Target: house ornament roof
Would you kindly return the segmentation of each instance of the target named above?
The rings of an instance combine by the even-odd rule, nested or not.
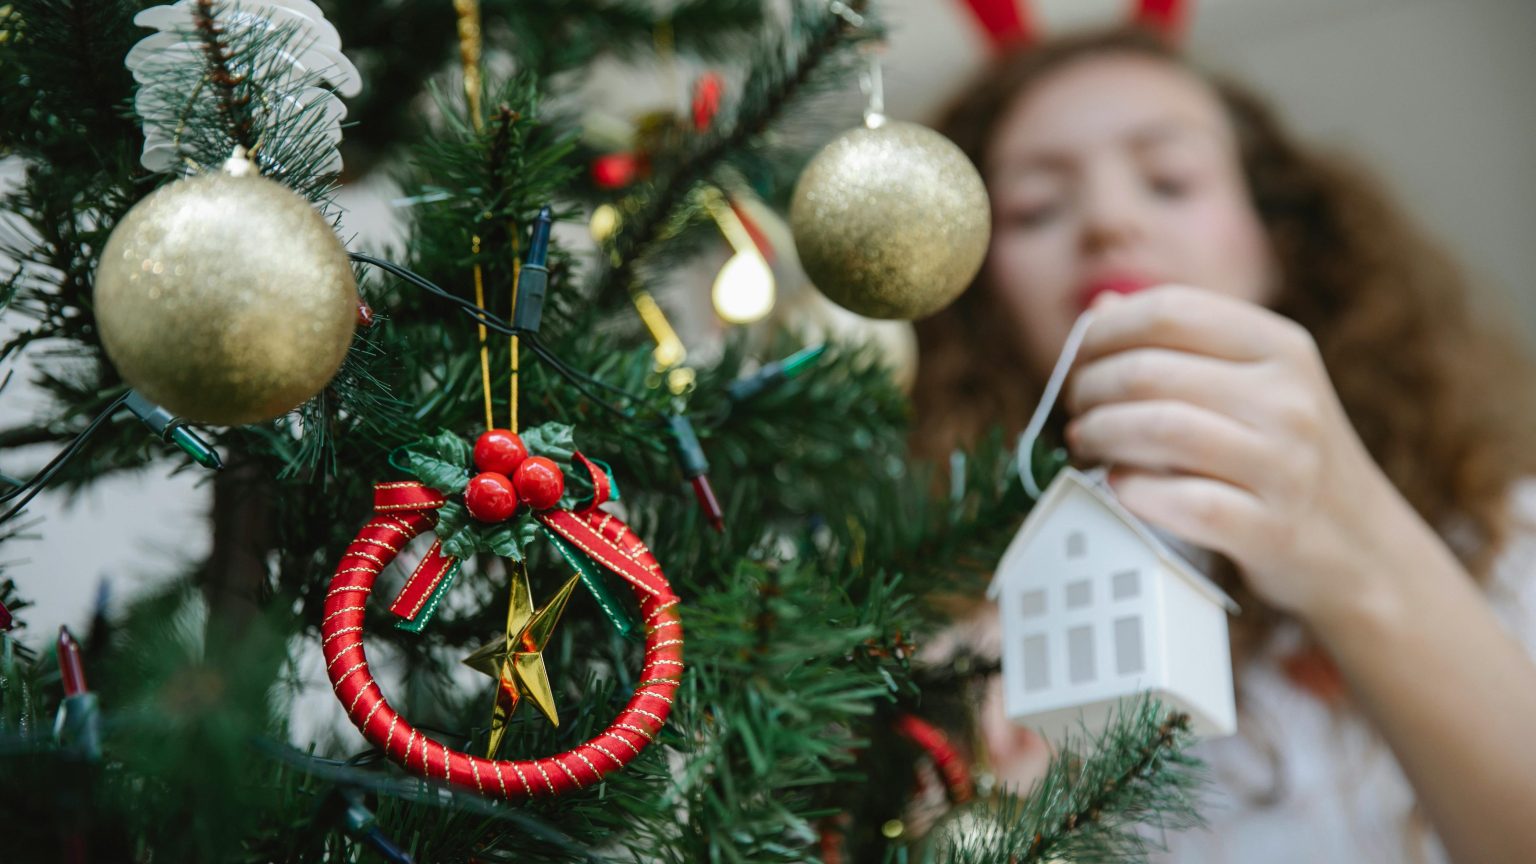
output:
[[[1223,606],[1232,614],[1240,614],[1240,608],[1236,602],[1167,542],[1151,527],[1124,507],[1107,484],[1105,468],[1095,468],[1085,472],[1068,466],[1062,469],[1031,510],[1018,534],[1010,544],[988,590],[988,596],[994,600],[999,596],[1006,564],[1032,541],[1049,514],[1074,488],[1084,491],[1116,517],[1154,552],[1164,564],[1213,602]]]

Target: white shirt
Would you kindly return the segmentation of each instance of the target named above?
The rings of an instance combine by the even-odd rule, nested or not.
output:
[[[1278,660],[1296,647],[1300,633],[1282,629],[1269,650],[1242,669],[1239,732],[1236,736],[1197,743],[1190,752],[1207,763],[1210,782],[1200,810],[1209,827],[1166,836],[1168,851],[1150,857],[1156,864],[1339,864],[1359,862],[1448,862],[1447,856],[1422,814],[1415,811],[1414,794],[1388,748],[1355,711],[1333,708],[1297,686],[1282,671]],[[1516,485],[1511,501],[1519,521],[1493,568],[1486,592],[1496,614],[1536,657],[1536,479]]]

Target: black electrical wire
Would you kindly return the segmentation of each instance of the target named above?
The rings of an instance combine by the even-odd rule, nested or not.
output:
[[[416,273],[392,262],[362,253],[352,252],[348,254],[352,260],[379,268],[428,292],[458,305],[464,312],[489,329],[504,335],[525,335],[515,328],[504,320],[467,299],[451,293]]]
[[[31,479],[0,495],[0,504],[21,497],[19,501],[9,510],[0,516],[0,523],[6,522],[22,510],[46,485],[51,479],[84,445],[94,432],[114,414],[129,399],[129,393],[125,392],[107,405],[78,435]]]
[[[626,420],[634,419],[633,412],[610,403],[592,391],[582,378],[554,359],[554,355],[535,341],[530,341],[530,345],[538,356],[542,358],[559,373],[567,378],[577,390],[598,406]]]
[[[623,389],[569,366],[549,349],[538,337],[530,334],[524,338],[536,354],[579,387],[582,382],[608,390],[628,400],[638,408],[650,414],[654,420],[660,421],[664,415],[656,409],[644,403],[641,398]],[[631,412],[626,411],[626,416],[633,416]],[[589,398],[597,398],[589,393]]]
[[[573,368],[553,354],[536,334],[528,333],[522,337],[546,360],[563,368],[568,376],[578,377],[594,385],[607,390],[632,401],[639,402],[639,397],[616,385],[611,384],[592,375]]]
[[[646,405],[639,397],[621,388],[570,367],[542,343],[535,332],[517,328],[489,311],[469,300],[451,293],[427,279],[395,263],[362,253],[352,252],[348,254],[352,260],[379,268],[434,295],[452,302],[478,323],[500,334],[519,337],[526,342],[536,355],[562,376],[566,378],[588,399],[607,411],[625,419],[634,419],[634,411],[614,405],[592,391],[591,386],[606,389],[628,400],[635,405],[660,417],[660,413]]]

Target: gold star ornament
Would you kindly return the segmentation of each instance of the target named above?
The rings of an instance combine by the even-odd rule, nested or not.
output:
[[[497,685],[487,752],[488,758],[494,758],[512,714],[526,696],[555,726],[560,722],[542,653],[579,579],[579,575],[573,575],[542,608],[534,609],[526,568],[520,563],[515,566],[511,582],[510,599],[505,637],[483,646],[464,659],[465,664],[497,680]]]

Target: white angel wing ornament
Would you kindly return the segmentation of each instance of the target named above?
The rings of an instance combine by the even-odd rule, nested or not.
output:
[[[135,44],[124,62],[140,86],[135,105],[144,122],[146,141],[140,163],[153,172],[175,172],[185,167],[187,144],[182,135],[187,119],[197,114],[203,102],[220,98],[206,78],[188,74],[188,70],[207,69],[206,40],[198,13],[213,17],[219,40],[232,47],[264,40],[257,59],[234,52],[235,72],[256,82],[261,96],[251,108],[262,129],[286,129],[286,134],[303,136],[303,150],[319,154],[316,174],[335,174],[342,168],[337,147],[346,110],[338,96],[356,96],[361,90],[360,73],[341,51],[339,33],[311,0],[181,0],[173,4],[148,8],[135,15],[135,24],[159,31]]]

